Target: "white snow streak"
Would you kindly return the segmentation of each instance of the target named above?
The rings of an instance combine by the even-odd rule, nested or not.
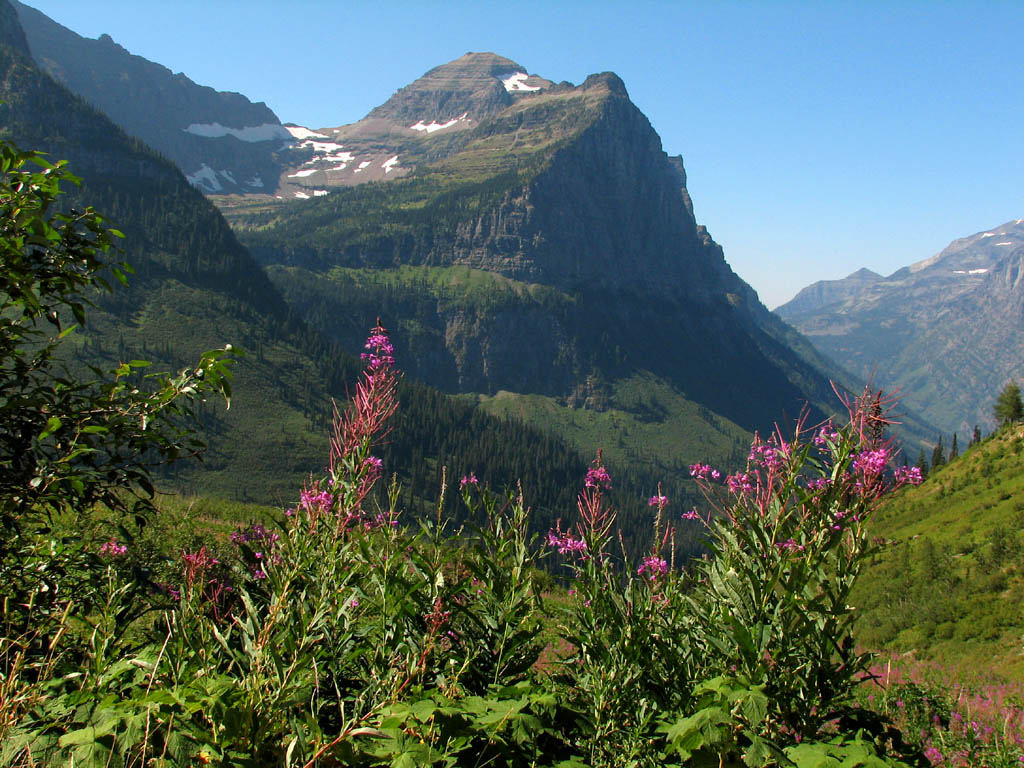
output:
[[[539,86],[529,86],[524,81],[530,76],[526,73],[519,72],[507,75],[501,78],[505,89],[509,92],[529,92],[542,90]]]
[[[329,194],[329,190],[313,190],[313,194],[315,198],[316,197],[325,196]]]
[[[300,191],[296,191],[294,194],[295,197],[299,199],[309,199],[310,197],[309,195],[305,193]]]
[[[343,145],[333,142],[318,142],[310,140],[305,140],[300,145],[301,148],[312,147],[315,152],[329,152],[342,149]]]
[[[464,113],[458,118],[454,118],[443,124],[433,121],[427,125],[422,119],[415,124],[408,127],[416,131],[424,131],[429,134],[442,129],[448,128],[467,118],[468,113]]]
[[[216,138],[230,135],[242,141],[250,143],[282,138],[289,139],[291,135],[288,128],[278,124],[265,124],[258,126],[243,127],[239,129],[227,127],[215,122],[210,124],[193,123],[183,130],[192,134],[209,138]]]
[[[996,246],[1009,246],[1014,244],[1014,243],[1010,241],[1005,241],[1007,242],[1003,242],[995,243]]]
[[[995,233],[987,232],[981,235],[982,238],[992,237],[995,236]]]
[[[358,168],[353,171],[353,173],[358,173],[365,169],[365,168],[371,164],[371,161],[364,161],[360,163]]]
[[[382,163],[381,167],[385,170],[385,174],[389,173],[398,162],[398,155],[395,155],[383,163]]]
[[[317,169],[304,169],[288,175],[288,178],[300,178],[309,176],[317,172]]]
[[[222,190],[222,185],[218,179],[216,172],[204,163],[199,170],[192,174],[186,176],[187,180],[194,186],[200,187],[209,192],[217,192]]]
[[[291,135],[293,137],[300,140],[310,138],[329,138],[328,136],[312,131],[307,128],[299,126],[283,126]]]

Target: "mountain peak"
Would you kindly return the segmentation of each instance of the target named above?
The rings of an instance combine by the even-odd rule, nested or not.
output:
[[[613,94],[628,97],[628,93],[625,84],[619,76],[612,72],[603,72],[588,76],[581,87],[585,90],[606,89]]]
[[[491,117],[513,103],[518,95],[539,91],[552,85],[550,81],[528,73],[526,69],[514,61],[490,52],[468,52],[459,58],[430,70],[412,83],[400,89],[386,102],[370,112],[367,118],[381,118],[407,125],[415,124],[419,121],[437,123],[464,118],[477,121]]]

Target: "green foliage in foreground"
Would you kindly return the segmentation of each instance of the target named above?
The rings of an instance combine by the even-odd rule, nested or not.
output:
[[[0,220],[2,224],[0,286],[0,525],[6,532],[43,512],[86,509],[97,502],[128,513],[130,496],[135,510],[147,508],[154,492],[150,470],[203,448],[186,422],[194,416],[194,402],[210,391],[230,396],[229,348],[203,354],[198,363],[173,376],[153,373],[140,382],[137,371],[150,365],[144,361],[125,362],[106,372],[92,367],[89,380],[73,376],[57,355],[63,339],[76,328],[68,322],[84,323],[89,288],[110,288],[101,270],[124,281],[124,265],[106,264],[112,237],[117,236],[92,209],[62,213],[55,210],[61,183],[80,183],[59,164],[51,164],[34,152],[23,152],[6,143],[0,144]],[[8,546],[5,536],[0,553]]]
[[[746,471],[718,481],[710,467],[694,468],[718,515],[704,519],[712,556],[687,573],[665,559],[674,530],[662,495],[651,498],[655,545],[645,554],[616,551],[614,511],[607,505],[608,473],[598,460],[587,474],[573,527],[549,532],[545,548],[528,531],[528,512],[522,497],[497,498],[468,475],[460,485],[470,523],[455,529],[442,516],[411,526],[401,524],[394,487],[384,508],[369,502],[383,470],[371,450],[397,407],[388,339],[375,328],[368,366],[347,409],[336,418],[328,469],[278,521],[237,530],[232,553],[201,543],[174,563],[167,581],[156,581],[144,545],[123,528],[108,540],[56,539],[47,527],[22,532],[0,581],[17,587],[21,624],[4,628],[4,679],[9,691],[0,714],[3,762],[18,765],[326,765],[409,766],[900,765],[882,722],[853,708],[851,694],[868,660],[853,651],[848,593],[871,549],[863,526],[885,489],[886,445],[872,442],[859,406],[849,427],[754,443]],[[561,558],[571,597],[560,606],[544,599],[536,568],[545,555]],[[556,625],[560,655],[544,654],[543,625]],[[45,584],[62,597],[40,611],[33,600]],[[48,576],[14,579],[23,572]]]
[[[884,505],[872,523],[872,534],[892,541],[865,572],[853,598],[864,613],[858,625],[859,639],[871,647],[916,653],[919,657],[976,669],[991,669],[1017,681],[1024,680],[1024,659],[1021,655],[1021,637],[1024,633],[1024,570],[1020,554],[1024,551],[1024,431],[1019,424],[1009,426],[969,448],[961,457],[931,472],[924,484],[896,495]]]
[[[672,561],[678,527],[661,492],[650,499],[654,543],[643,552],[629,552],[607,500],[611,480],[600,456],[587,473],[574,516],[538,543],[522,493],[496,497],[470,473],[460,483],[465,524],[450,523],[442,498],[435,518],[408,526],[399,517],[400,489],[392,483],[380,505],[373,494],[385,471],[374,447],[390,431],[400,392],[390,340],[378,326],[365,345],[367,364],[344,411],[334,416],[328,467],[283,514],[236,529],[227,542],[174,532],[163,542],[169,523],[132,527],[133,495],[148,508],[150,462],[175,460],[191,443],[189,398],[227,389],[225,361],[213,353],[179,376],[154,378],[152,389],[125,383],[137,362],[83,385],[54,361],[65,308],[80,318],[79,291],[93,282],[105,244],[102,223],[88,210],[83,219],[48,217],[61,169],[24,170],[35,156],[9,151],[4,189],[11,261],[23,278],[4,284],[4,378],[5,440],[25,447],[2,465],[5,535],[0,554],[0,764],[19,766],[269,766],[610,766],[698,765],[895,766],[915,758],[879,717],[855,708],[852,696],[869,659],[853,649],[849,592],[873,550],[864,524],[889,486],[889,446],[878,437],[880,396],[850,403],[850,425],[754,441],[745,470],[725,478],[704,464],[691,468],[712,507],[683,515],[705,528],[710,557],[683,571]],[[570,589],[564,602],[546,601],[538,565],[555,556]],[[97,500],[110,508],[109,528],[90,528]]]

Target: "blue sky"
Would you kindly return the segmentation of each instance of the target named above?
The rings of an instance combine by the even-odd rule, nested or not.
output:
[[[643,2],[489,2],[482,0],[420,3],[239,0],[102,0],[30,0],[30,4],[87,38],[106,32],[124,47],[204,84],[266,102],[282,120],[317,128],[353,122],[429,69],[471,51],[494,51],[547,78],[581,83],[589,73],[611,70],[623,77],[631,96],[661,136],[666,152],[683,156],[698,221],[707,226],[737,273],[749,282],[772,308],[815,280],[838,278],[865,266],[883,274],[935,254],[953,240],[1024,216],[1024,68],[1020,32],[1024,24],[1024,2]]]

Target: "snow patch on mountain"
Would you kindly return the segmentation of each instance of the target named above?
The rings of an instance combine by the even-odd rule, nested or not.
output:
[[[293,138],[300,140],[311,138],[329,138],[328,136],[316,132],[301,126],[283,126]]]
[[[398,155],[395,155],[383,163],[382,163],[381,167],[385,170],[385,174],[389,173],[397,164],[398,160]]]
[[[189,183],[207,193],[214,193],[222,191],[224,187],[222,180],[234,186],[238,185],[231,172],[227,170],[216,171],[204,163],[196,172],[185,176]]]
[[[246,186],[256,188],[263,187],[264,185],[261,177],[257,175],[250,179],[243,182]]]
[[[307,194],[301,191],[296,191],[294,194],[295,198],[302,199],[310,199],[310,195]]]
[[[985,274],[989,272],[989,269],[985,268],[975,268],[977,269],[963,270],[953,270],[954,274],[968,275],[972,275]]]
[[[526,73],[518,72],[520,73],[512,73],[505,75],[500,78],[505,88],[509,92],[531,92],[541,90],[541,86],[529,86],[524,81],[530,76]]]
[[[1003,242],[995,243],[996,246],[1009,246],[1015,244],[1011,241],[1007,241]],[[1006,233],[1002,233],[1000,234],[1004,234]]]
[[[987,232],[981,235],[982,238],[992,237],[995,236],[995,233]]]
[[[215,171],[204,163],[197,172],[186,176],[187,180],[194,186],[199,187],[208,192],[219,192],[224,188],[218,179]]]
[[[193,123],[181,130],[201,137],[216,138],[230,135],[244,142],[252,143],[283,138],[288,139],[291,135],[288,129],[278,124],[267,123],[262,125],[239,128],[232,128],[215,123]]]
[[[353,171],[353,173],[359,173],[371,164],[371,161],[364,161],[360,163],[358,168]]]
[[[343,145],[333,142],[319,142],[311,140],[307,140],[300,143],[300,148],[312,147],[315,152],[329,152],[342,149]]]
[[[329,190],[313,190],[313,195],[314,197],[318,197],[325,196],[329,194]]]
[[[410,130],[420,131],[424,131],[429,134],[439,130],[451,127],[462,121],[466,120],[468,113],[464,113],[458,118],[454,118],[443,124],[439,123],[435,120],[428,124],[421,119],[413,125],[409,126]]]
[[[318,172],[318,169],[303,169],[296,172],[292,174],[288,174],[288,178],[300,178],[307,177],[313,174]]]

